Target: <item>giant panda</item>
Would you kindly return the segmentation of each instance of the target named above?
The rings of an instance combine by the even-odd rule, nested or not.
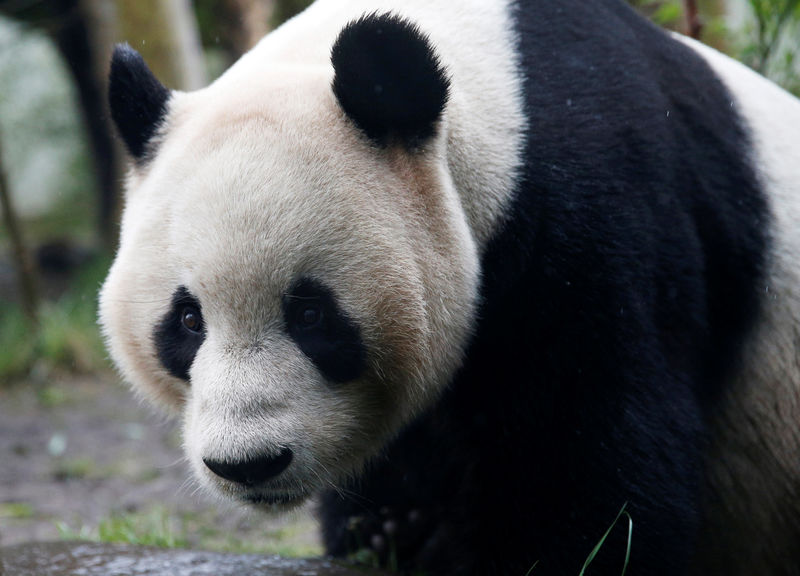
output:
[[[438,575],[577,575],[597,543],[602,543],[585,574],[620,575],[630,539],[629,574],[800,575],[800,102],[781,89],[710,48],[652,27],[621,0],[320,0],[265,38],[209,87],[189,94],[166,89],[131,47],[117,46],[110,64],[110,114],[132,159],[118,253],[100,295],[100,318],[111,354],[125,379],[142,395],[182,416],[187,458],[198,481],[211,492],[266,510],[284,510],[316,497],[325,547],[334,556],[364,552],[400,571]]]

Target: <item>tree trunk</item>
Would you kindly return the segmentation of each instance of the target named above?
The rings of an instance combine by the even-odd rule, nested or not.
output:
[[[0,11],[12,18],[20,20],[45,31],[54,41],[74,81],[91,154],[98,197],[98,234],[106,248],[110,250],[117,245],[118,199],[120,195],[123,153],[112,137],[112,128],[106,108],[106,77],[113,36],[108,25],[114,21],[108,9],[113,7],[105,0],[50,0],[46,2],[18,2],[0,0]]]
[[[36,277],[22,234],[18,219],[14,210],[3,161],[2,139],[0,136],[0,209],[2,210],[4,225],[11,241],[13,257],[19,284],[20,298],[24,312],[33,330],[38,326],[38,309],[39,301]]]
[[[686,21],[686,33],[690,38],[699,39],[701,35],[703,26],[702,20],[699,15],[698,4],[697,0],[684,0],[684,4]]]
[[[98,0],[62,0],[63,14],[58,25],[51,33],[69,69],[74,80],[87,133],[98,190],[98,221],[99,235],[106,250],[112,250],[116,245],[118,232],[117,228],[123,159],[121,148],[114,142],[111,125],[106,107],[106,62],[104,57],[109,53],[111,41],[97,5]]]
[[[227,41],[231,55],[235,59],[242,55],[255,45],[258,41],[270,31],[276,6],[276,0],[223,0],[220,4],[223,20],[226,24]]]

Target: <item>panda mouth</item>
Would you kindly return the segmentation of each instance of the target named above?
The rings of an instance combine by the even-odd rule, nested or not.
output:
[[[303,491],[298,493],[277,493],[273,494],[267,493],[246,493],[239,496],[240,499],[248,504],[258,506],[264,506],[291,507],[299,505],[307,499],[309,495]]]

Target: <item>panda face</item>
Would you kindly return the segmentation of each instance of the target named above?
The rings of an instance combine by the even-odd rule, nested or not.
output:
[[[477,254],[442,154],[445,125],[421,147],[412,150],[400,143],[376,146],[342,109],[332,89],[330,70],[286,70],[257,79],[230,74],[200,93],[171,94],[154,153],[135,166],[129,180],[119,253],[101,293],[101,319],[111,353],[126,378],[148,397],[183,414],[186,452],[201,484],[243,501],[291,506],[319,488],[336,483],[353,473],[411,418],[432,403],[459,364],[473,319],[477,286]]]

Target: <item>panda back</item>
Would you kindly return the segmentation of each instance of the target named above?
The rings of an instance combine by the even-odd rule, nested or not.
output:
[[[768,204],[771,227],[765,274],[759,290],[759,317],[742,351],[741,369],[732,377],[712,421],[712,446],[708,465],[710,509],[703,534],[701,563],[704,573],[794,573],[791,559],[800,538],[800,508],[796,496],[796,485],[800,475],[800,435],[796,434],[800,415],[800,101],[746,67],[695,41],[681,39],[709,63],[734,96],[733,107],[738,111],[752,146],[751,160]],[[730,550],[740,551],[734,558]]]

